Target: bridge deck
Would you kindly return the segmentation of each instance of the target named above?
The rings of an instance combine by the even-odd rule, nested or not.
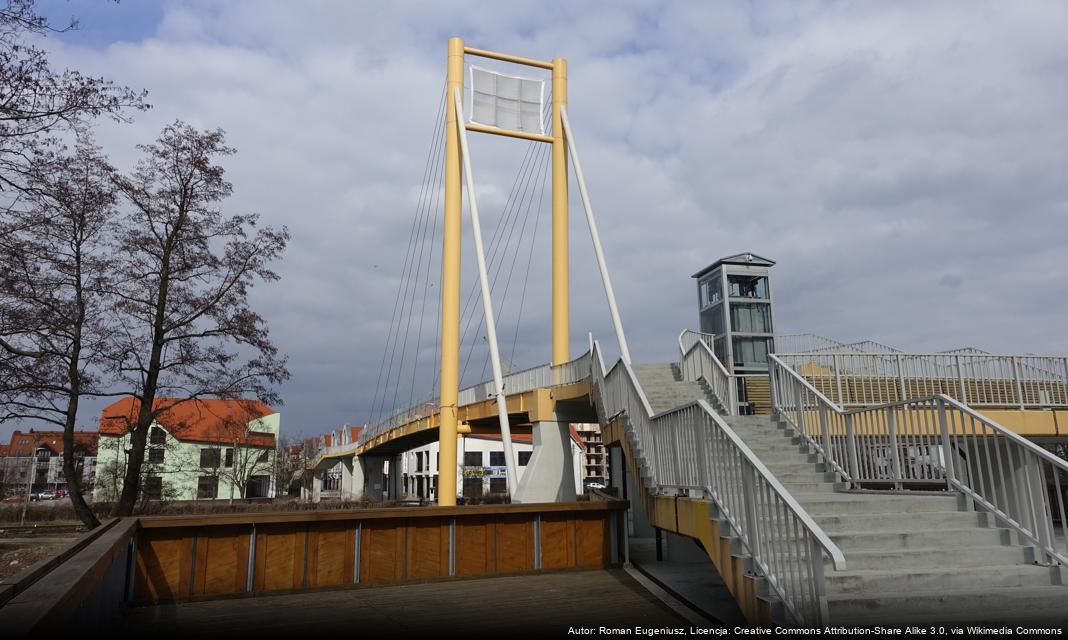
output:
[[[452,637],[469,634],[473,637],[525,637],[566,635],[569,626],[600,627],[685,627],[689,624],[646,591],[624,571],[615,569],[557,573],[324,591],[234,599],[224,599],[132,608],[127,612],[123,632],[133,635],[177,637],[232,636],[239,629],[242,636],[315,637],[322,632],[372,632],[375,637],[416,637],[417,632]]]

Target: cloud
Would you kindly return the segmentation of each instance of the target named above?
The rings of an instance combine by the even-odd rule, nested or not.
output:
[[[943,349],[966,345],[1011,352],[1068,353],[1063,318],[1068,310],[1068,268],[1063,257],[1068,217],[1068,125],[1062,115],[1068,110],[1068,8],[1062,3],[638,3],[364,3],[168,2],[156,29],[105,45],[53,39],[57,61],[151,91],[152,110],[127,126],[102,125],[99,137],[119,165],[132,165],[136,143],[151,140],[173,118],[225,129],[240,153],[226,164],[236,190],[229,209],[260,212],[269,224],[288,224],[294,236],[277,284],[254,291],[280,347],[291,356],[293,380],[284,387],[286,429],[313,433],[369,418],[424,164],[442,93],[445,39],[462,34],[470,44],[540,58],[569,57],[570,109],[633,355],[640,360],[669,360],[678,329],[696,324],[693,272],[723,255],[749,250],[774,258],[779,328],[849,339],[872,338],[910,349]],[[608,347],[613,340],[575,188],[572,192],[572,351],[578,353],[591,329]],[[541,220],[515,353],[517,368],[545,362],[549,356],[548,213]],[[523,143],[479,138],[472,145],[488,237],[527,149]],[[516,244],[517,266],[501,324],[502,342],[510,346],[528,244]],[[437,288],[433,277],[421,340],[424,371],[433,371]],[[468,380],[481,368],[485,350],[475,352]],[[468,252],[466,282],[474,281]],[[411,390],[402,383],[399,404]]]

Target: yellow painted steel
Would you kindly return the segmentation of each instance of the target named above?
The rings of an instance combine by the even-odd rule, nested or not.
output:
[[[464,126],[469,131],[477,132],[542,142],[551,143],[555,140],[550,136],[537,134],[507,129],[475,123],[469,123]]]
[[[457,406],[459,386],[461,233],[462,212],[461,189],[461,163],[457,124],[459,116],[453,101],[446,99],[445,192],[442,257],[440,395],[439,401],[440,421],[439,435],[440,469],[455,469],[457,462]],[[446,96],[452,96],[455,89],[463,90],[464,46],[462,38],[450,38],[448,45],[447,80]],[[439,506],[455,506],[457,493],[456,478],[454,473],[439,473],[438,502]]]
[[[546,69],[553,69],[553,63],[497,52],[469,47],[464,47],[464,52],[470,55],[500,60],[506,62]]]
[[[569,345],[569,237],[567,148],[561,118],[561,107],[567,106],[567,61],[562,58],[555,58],[552,65],[552,282],[552,364],[561,364],[570,361]]]

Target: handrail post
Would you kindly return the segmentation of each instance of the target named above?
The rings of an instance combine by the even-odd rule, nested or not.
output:
[[[838,354],[833,354],[833,364],[835,373],[837,396],[837,401],[840,406],[844,406],[845,402],[843,396],[841,374],[840,367],[841,369],[841,356]]]
[[[847,444],[847,452],[850,478],[854,487],[859,485],[860,481],[859,464],[859,457],[856,440],[853,416],[851,413],[847,413],[845,417]]]
[[[1025,451],[1021,454],[1026,457],[1025,468],[1030,497],[1030,508],[1032,519],[1032,529],[1038,541],[1045,558],[1051,561],[1050,551],[1054,546],[1050,520],[1045,516],[1048,503],[1046,485],[1038,457]]]
[[[805,425],[805,421],[803,395],[804,390],[802,384],[796,378],[794,381],[796,403],[797,419],[797,426],[800,431],[801,435],[807,435],[807,431]]]
[[[904,401],[906,400],[906,389],[902,355],[898,354],[896,357],[899,382],[899,400]]]
[[[1012,355],[1011,360],[1015,385],[1015,391],[1019,407],[1022,411],[1025,407],[1025,403],[1019,369],[1018,362],[1018,358]]]
[[[756,559],[760,558],[761,542],[759,538],[760,527],[757,521],[757,503],[755,487],[755,471],[749,462],[743,459],[742,463],[743,497],[747,522],[746,531],[752,557]]]
[[[967,393],[965,380],[960,355],[956,355],[955,360],[960,388],[960,402],[967,404]]]
[[[888,428],[890,452],[892,467],[894,475],[895,488],[899,489],[902,488],[902,473],[900,461],[900,453],[898,449],[898,443],[896,423],[892,407],[886,407],[886,416]]]
[[[820,415],[822,442],[824,458],[829,466],[837,462],[833,460],[830,428],[829,421],[828,410],[825,405],[820,405]]]
[[[773,417],[780,413],[779,406],[780,405],[778,395],[777,380],[778,376],[776,374],[779,365],[776,361],[772,360],[769,367],[769,393],[771,404],[771,411]],[[733,380],[733,375],[730,379]]]
[[[826,624],[829,617],[828,605],[826,597],[826,590],[823,561],[823,550],[814,536],[809,536],[809,558],[813,583],[814,604],[817,609],[818,620],[814,622],[818,625]]]
[[[946,478],[947,489],[952,491],[955,478],[955,466],[953,449],[950,438],[950,432],[945,402],[942,398],[937,398],[936,403],[937,407],[941,441],[942,441],[942,453],[944,460],[944,470]]]

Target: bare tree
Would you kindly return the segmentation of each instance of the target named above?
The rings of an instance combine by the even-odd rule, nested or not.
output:
[[[257,228],[257,214],[224,215],[219,207],[233,190],[217,160],[233,154],[221,130],[200,131],[180,121],[165,127],[156,142],[139,147],[144,154],[133,173],[115,179],[129,206],[118,241],[119,283],[111,290],[116,299],[117,327],[114,364],[122,385],[137,399],[138,413],[129,426],[131,447],[122,494],[114,512],[116,516],[129,515],[135,506],[148,429],[159,415],[179,403],[202,397],[256,397],[270,405],[282,404],[273,386],[289,378],[284,359],[269,338],[266,321],[248,305],[249,290],[258,282],[278,279],[268,265],[283,253],[289,237],[287,229]]]
[[[303,444],[287,435],[279,434],[272,473],[276,489],[276,496],[280,493],[287,495],[290,487],[300,471],[305,467],[306,463]]]
[[[109,309],[104,293],[113,261],[108,233],[116,214],[116,196],[109,166],[97,148],[81,143],[73,153],[36,166],[25,178],[30,189],[22,207],[9,211],[0,225],[0,346],[10,357],[0,362],[0,420],[31,419],[52,423],[63,429],[63,467],[75,513],[89,529],[100,524],[83,498],[81,479],[76,458],[75,426],[81,397],[101,391],[99,368],[107,362],[103,355],[110,342]]]
[[[57,71],[51,66],[47,54],[35,41],[44,35],[78,28],[76,19],[58,27],[36,12],[33,0],[6,0],[0,10],[0,190],[4,208],[17,207],[22,196],[33,188],[29,181],[38,162],[48,162],[57,151],[62,149],[61,135],[82,130],[94,119],[101,116],[124,121],[130,111],[148,108],[144,100],[146,92],[137,92],[104,79],[90,77],[73,70]]]

